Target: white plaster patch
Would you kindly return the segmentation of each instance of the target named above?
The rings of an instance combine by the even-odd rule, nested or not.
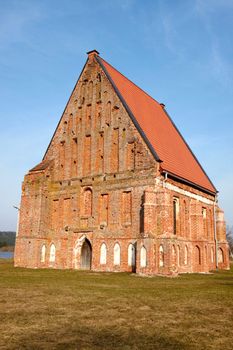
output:
[[[78,256],[82,255],[81,254],[81,249],[84,242],[86,238],[86,235],[82,235],[76,242],[75,246],[73,250],[73,265],[76,270],[78,267]]]
[[[158,178],[156,178],[156,185],[162,185],[163,187],[176,192],[178,193],[186,196],[197,200],[202,202],[206,204],[212,205],[214,204],[214,200],[211,200],[200,195],[195,194],[190,192],[186,190],[184,190],[166,181],[162,181]]]
[[[74,251],[76,254],[79,253],[81,253],[81,249],[84,241],[85,241],[86,237],[85,235],[82,235],[76,242],[75,246]]]

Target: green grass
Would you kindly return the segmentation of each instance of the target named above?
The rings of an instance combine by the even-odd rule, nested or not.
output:
[[[100,349],[213,349],[233,349],[233,268],[229,271],[223,271],[207,275],[183,275],[176,278],[154,277],[141,277],[137,275],[122,273],[100,273],[69,270],[37,270],[18,268],[14,268],[11,260],[0,259],[0,349]]]

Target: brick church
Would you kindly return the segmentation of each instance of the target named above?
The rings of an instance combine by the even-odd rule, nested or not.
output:
[[[41,163],[36,166],[27,173],[23,181],[19,224],[15,252],[15,266],[33,268],[88,269],[99,271],[124,271],[151,274],[173,275],[188,272],[206,272],[218,268],[229,269],[229,256],[223,211],[217,206],[217,193],[216,189],[169,116],[163,103],[159,103],[99,56],[97,50],[89,51],[87,60],[66,106]]]

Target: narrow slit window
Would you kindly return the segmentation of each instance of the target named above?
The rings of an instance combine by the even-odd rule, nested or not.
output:
[[[175,197],[173,199],[173,232],[175,236],[177,233],[178,224],[177,220],[178,222],[179,206],[179,199]]]

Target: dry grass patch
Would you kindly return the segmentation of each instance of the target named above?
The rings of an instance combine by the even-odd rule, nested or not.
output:
[[[65,270],[34,270],[18,268],[14,268],[12,261],[0,260],[0,311],[1,315],[0,330],[1,334],[0,343],[0,349],[50,349],[180,349],[232,349],[233,339],[233,270],[220,272],[209,275],[183,275],[174,279],[160,277],[146,278],[123,273],[99,273]]]

